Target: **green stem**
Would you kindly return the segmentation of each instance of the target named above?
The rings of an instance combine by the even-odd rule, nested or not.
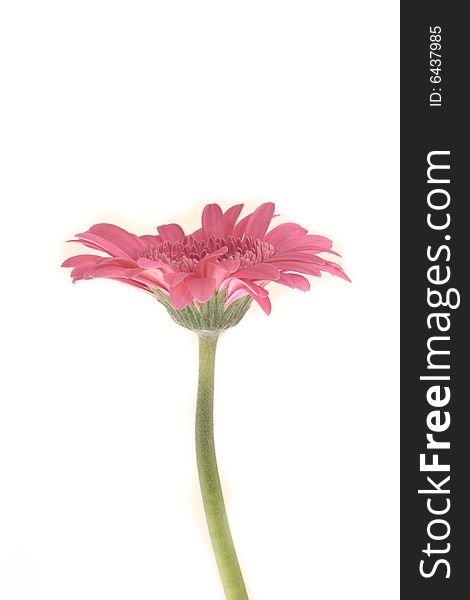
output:
[[[214,442],[213,413],[214,375],[215,357],[218,335],[215,331],[212,335],[199,334],[199,375],[196,417],[196,452],[200,486],[208,528],[219,572],[227,600],[248,600],[248,597],[233,542],[229,526],[218,472]]]

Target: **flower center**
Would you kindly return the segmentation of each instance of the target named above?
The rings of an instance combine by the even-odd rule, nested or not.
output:
[[[217,262],[223,262],[229,260],[239,260],[241,268],[264,262],[276,252],[276,248],[267,242],[248,236],[241,238],[237,238],[230,236],[224,239],[212,237],[206,240],[200,240],[188,235],[183,240],[161,242],[155,246],[148,246],[143,253],[144,257],[163,262],[183,272],[193,272],[196,266],[203,258],[216,251],[225,248],[225,252],[217,257]]]

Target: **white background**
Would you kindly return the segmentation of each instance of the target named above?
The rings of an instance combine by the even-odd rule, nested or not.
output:
[[[251,210],[263,201],[275,201],[280,220],[292,220],[334,239],[353,284],[326,275],[307,293],[272,286],[273,312],[268,318],[255,306],[240,325],[223,336],[219,344],[216,389],[216,440],[232,529],[252,600],[321,599],[390,600],[398,595],[398,2],[176,1],[5,1],[0,14],[2,254],[0,465],[0,597],[5,600],[223,599],[206,531],[198,490],[193,444],[193,422],[197,361],[196,336],[176,326],[157,303],[139,291],[104,280],[72,284],[59,263],[75,250],[63,242],[96,222],[111,221],[140,234],[153,231],[157,223],[180,222],[190,230],[197,227],[200,208],[210,200],[226,206],[243,200]]]

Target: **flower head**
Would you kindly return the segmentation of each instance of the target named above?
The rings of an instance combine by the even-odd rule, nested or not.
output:
[[[243,204],[232,206],[224,213],[218,204],[207,204],[203,210],[201,228],[187,235],[179,224],[168,224],[157,227],[158,235],[137,236],[115,225],[102,223],[93,226],[86,232],[77,234],[72,242],[79,242],[92,249],[103,252],[108,255],[82,254],[67,259],[62,266],[72,268],[71,276],[74,282],[81,279],[108,278],[130,284],[156,295],[170,310],[197,309],[209,302],[222,299],[223,310],[244,297],[255,300],[266,313],[270,314],[271,306],[266,284],[274,282],[305,291],[311,287],[304,275],[320,276],[323,271],[350,281],[339,265],[318,255],[322,253],[338,254],[332,250],[332,242],[323,236],[308,234],[307,230],[295,223],[284,223],[268,230],[274,215],[274,203],[263,203],[252,213],[239,220]]]

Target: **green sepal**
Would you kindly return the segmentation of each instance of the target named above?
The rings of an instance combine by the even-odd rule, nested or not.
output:
[[[219,332],[230,328],[238,324],[247,312],[251,304],[252,298],[248,295],[241,298],[225,308],[226,292],[224,288],[216,294],[207,302],[197,306],[192,303],[183,309],[175,309],[171,304],[167,296],[157,289],[153,288],[152,291],[158,299],[165,307],[172,318],[177,324],[198,333],[213,332]]]

